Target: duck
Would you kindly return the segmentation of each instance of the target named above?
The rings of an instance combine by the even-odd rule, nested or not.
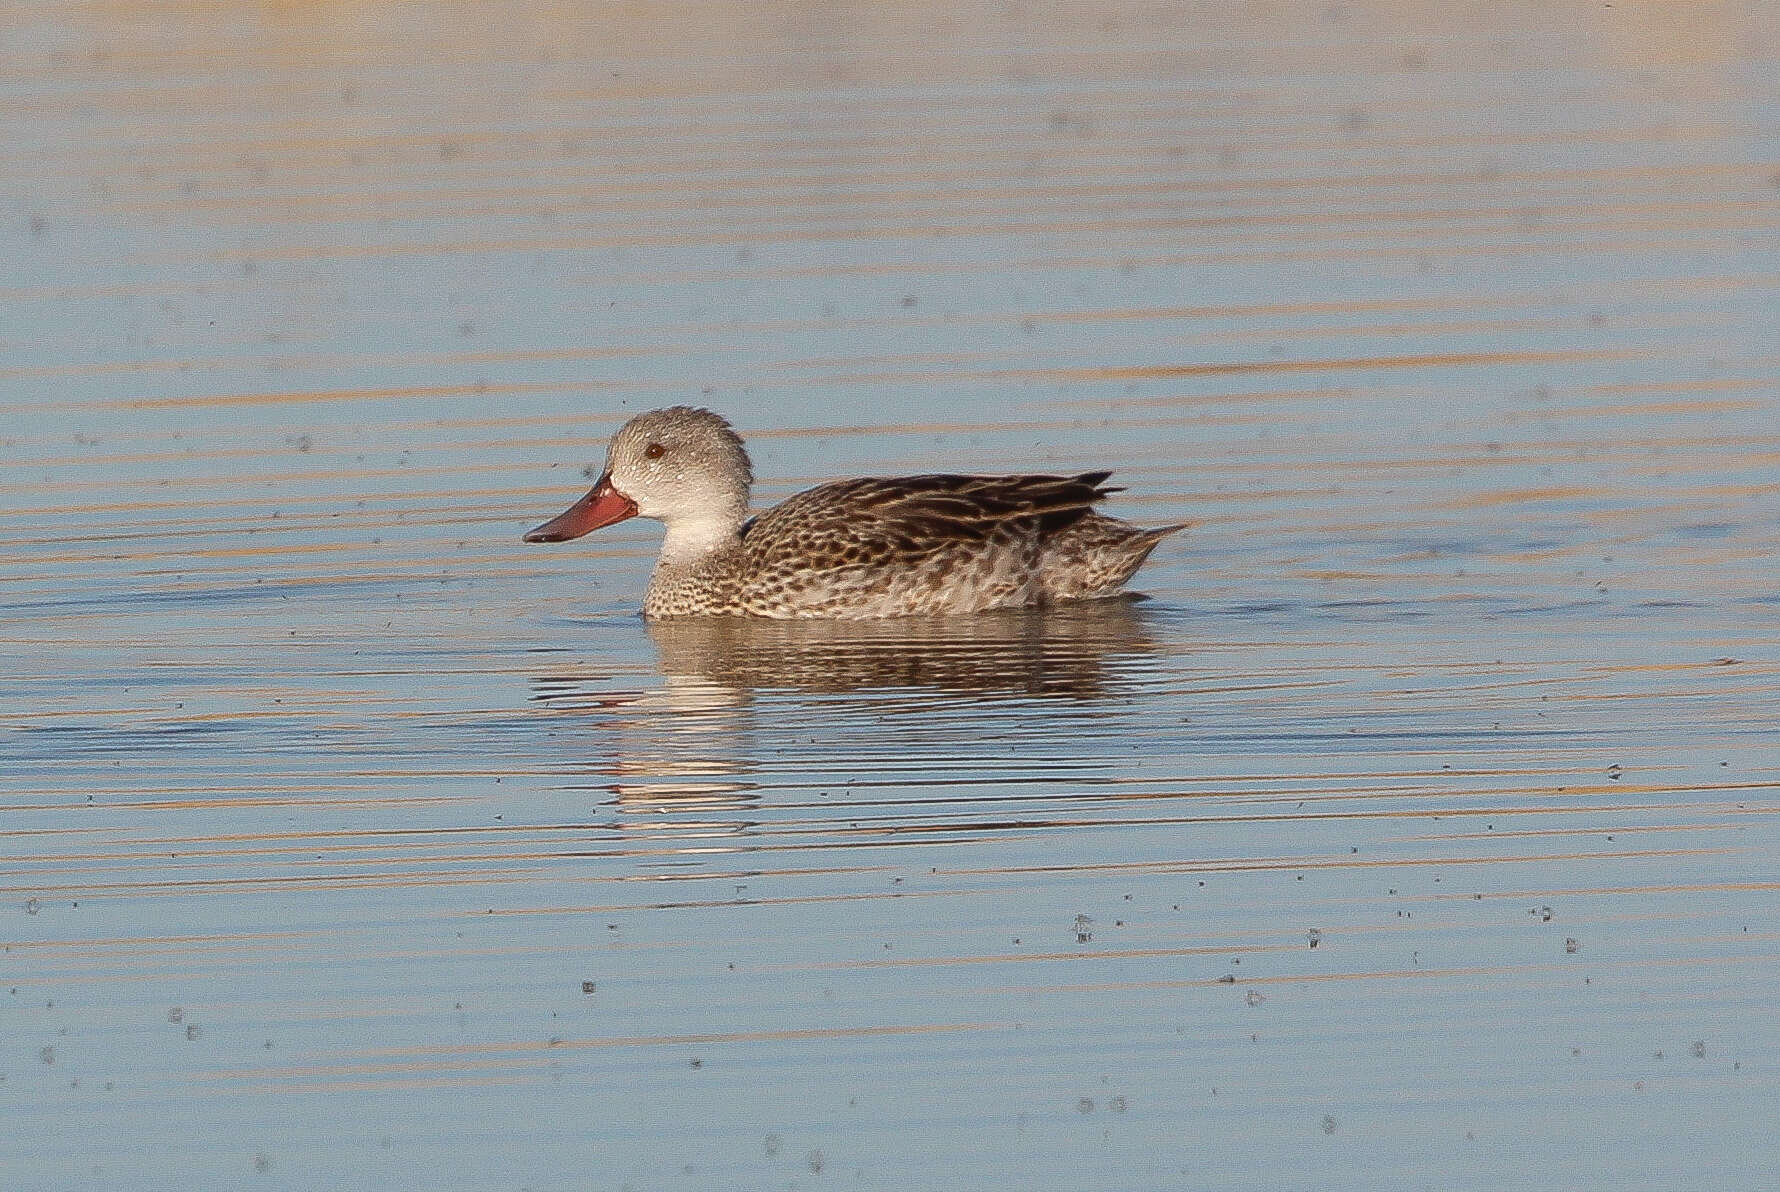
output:
[[[559,543],[637,516],[661,521],[666,531],[640,610],[646,620],[696,616],[851,620],[972,613],[1116,596],[1161,541],[1190,522],[1145,529],[1097,511],[1095,505],[1119,489],[1107,485],[1111,473],[984,475],[936,474],[837,480],[798,493],[768,511],[749,516],[754,471],[743,440],[724,417],[708,409],[675,405],[634,416],[611,438],[602,472],[593,488],[562,513],[523,535],[527,543]]]

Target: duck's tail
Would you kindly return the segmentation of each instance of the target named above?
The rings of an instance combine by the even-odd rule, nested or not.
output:
[[[1053,600],[1102,598],[1117,593],[1165,537],[1193,524],[1184,522],[1156,528],[1142,528],[1102,514],[1090,513],[1051,538],[1046,545],[1040,568],[1046,597]]]

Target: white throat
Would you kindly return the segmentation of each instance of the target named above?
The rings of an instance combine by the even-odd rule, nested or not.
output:
[[[735,541],[738,519],[726,514],[713,514],[704,516],[676,519],[667,525],[667,530],[660,553],[660,563],[670,566],[681,566],[693,563]]]

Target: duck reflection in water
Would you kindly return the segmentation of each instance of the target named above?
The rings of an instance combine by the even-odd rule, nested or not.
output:
[[[971,712],[987,703],[1054,702],[1077,706],[1115,697],[1139,683],[1158,647],[1136,597],[960,616],[858,621],[771,621],[734,617],[697,617],[647,623],[661,672],[660,684],[633,691],[592,690],[583,677],[552,676],[535,679],[534,700],[597,715],[597,757],[587,770],[624,810],[657,815],[744,810],[759,804],[762,765],[798,764],[764,738],[781,736],[788,747],[804,725],[828,737],[824,724],[878,724],[897,711],[956,714],[960,732],[967,732]],[[727,818],[703,827],[726,833],[748,828]],[[847,742],[822,739],[816,748],[844,748]]]
[[[1135,597],[1121,597],[1042,608],[1008,610],[959,616],[894,618],[876,621],[768,621],[735,617],[686,618],[648,623],[669,692],[684,684],[688,690],[705,690],[699,681],[733,693],[739,703],[757,691],[800,691],[824,694],[866,693],[889,703],[910,690],[1016,697],[1042,696],[1092,700],[1105,694],[1127,664],[1155,649]]]
[[[747,694],[697,675],[666,675],[661,686],[626,692],[592,688],[586,676],[558,674],[534,678],[532,700],[559,710],[586,715],[593,756],[585,759],[586,784],[611,791],[616,805],[644,812],[732,811],[759,803],[758,784],[748,776],[755,769],[748,747]]]

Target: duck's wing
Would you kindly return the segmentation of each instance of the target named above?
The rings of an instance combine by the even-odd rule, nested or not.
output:
[[[801,492],[759,517],[743,541],[756,566],[822,571],[846,567],[907,565],[962,546],[1053,534],[1080,520],[1113,489],[1106,486],[1109,471],[1066,476],[1046,475],[978,476],[944,474],[839,481]]]

